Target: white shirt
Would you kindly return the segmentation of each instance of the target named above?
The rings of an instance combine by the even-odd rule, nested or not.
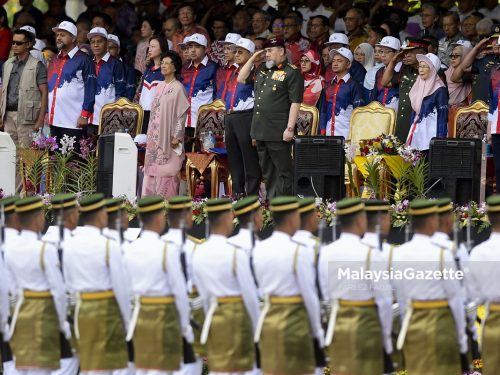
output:
[[[131,282],[131,288],[134,295],[143,296],[175,296],[175,302],[182,330],[185,333],[189,325],[189,317],[190,311],[188,301],[186,283],[181,269],[180,256],[177,246],[165,242],[161,240],[159,234],[151,231],[145,230],[137,240],[127,246],[127,250],[124,256],[124,260]]]
[[[320,318],[320,306],[315,281],[315,274],[314,255],[311,249],[302,246],[294,242],[288,234],[275,230],[270,237],[256,245],[253,258],[255,274],[261,291],[266,296],[302,296],[308,315],[312,335],[323,343],[323,331]]]
[[[450,238],[448,234],[441,232],[436,232],[432,237],[432,242],[438,246],[450,251],[450,252],[454,258],[456,256],[459,262],[461,269],[465,267],[469,257],[467,250],[463,244],[459,245],[457,250],[455,254],[455,244]]]
[[[58,243],[65,240],[64,239],[70,238],[72,235],[72,231],[65,227],[63,229],[63,239],[60,238],[59,230],[59,226],[50,226],[47,231],[42,238],[42,240],[48,242],[52,244],[56,247],[60,244]]]
[[[0,333],[5,333],[4,330],[5,326],[6,326],[9,315],[9,282],[7,276],[7,270],[5,266],[3,256],[0,256]]]
[[[368,70],[365,76],[364,85],[363,83],[364,88],[369,89],[367,90],[372,90],[374,87],[376,79],[376,74],[378,70],[384,66],[384,64],[382,63],[376,63],[372,68]]]
[[[329,10],[321,3],[316,9],[312,10],[308,7],[302,7],[298,9],[302,15],[304,20],[301,31],[302,35],[307,35],[307,24],[309,20],[312,16],[316,16],[320,15],[325,17],[330,18],[333,12]],[[346,32],[345,23],[343,19],[339,17],[335,20],[334,30],[330,30],[330,33],[335,32]]]
[[[52,244],[46,243],[44,251],[43,258],[41,253],[44,242],[38,239],[38,234],[32,231],[23,230],[20,234],[18,240],[6,243],[5,250],[5,262],[9,276],[10,290],[12,295],[16,296],[24,290],[39,291],[51,291],[59,321],[60,329],[65,331],[65,325],[67,313],[66,302],[65,285],[61,272],[56,248]]]
[[[388,280],[381,279],[377,283],[373,280],[356,280],[341,277],[340,273],[341,269],[349,269],[353,271],[362,271],[371,270],[375,271],[387,269],[386,263],[378,250],[372,248],[369,262],[368,258],[370,247],[362,243],[360,237],[351,233],[343,232],[338,240],[322,248],[319,261],[320,283],[324,297],[327,301],[340,300],[366,300],[375,299],[378,311],[379,320],[382,328],[383,342],[386,352],[391,353],[393,349],[391,336],[392,324],[392,289]]]
[[[421,280],[409,279],[408,278],[401,280],[395,280],[396,292],[398,295],[398,300],[408,301],[417,300],[447,300],[454,319],[461,353],[464,353],[467,349],[467,337],[465,333],[465,321],[464,300],[459,279],[443,279]],[[399,270],[412,269],[416,271],[439,271],[441,266],[440,264],[441,248],[433,243],[431,237],[420,234],[414,234],[412,240],[400,246],[397,252],[394,252],[392,264],[395,270]],[[444,251],[443,256],[443,269],[457,269],[450,251]],[[407,306],[403,304],[399,307],[403,313]]]
[[[128,325],[130,316],[130,294],[121,251],[119,245],[114,241],[105,237],[99,228],[92,226],[85,226],[78,229],[73,237],[67,239],[64,244],[63,259],[63,267],[68,290],[78,292],[92,292],[113,290],[125,325]],[[109,264],[106,260],[106,244],[109,244]]]
[[[193,266],[194,280],[200,295],[204,301],[205,307],[208,307],[211,297],[242,296],[246,308],[255,329],[259,315],[259,308],[258,293],[250,270],[248,254],[242,250],[228,244],[225,236],[211,234],[207,241],[200,245],[194,254],[193,259]]]
[[[252,238],[253,236],[249,229],[245,228],[240,228],[238,233],[227,240],[228,244],[232,246],[235,246],[242,249],[250,256],[253,248]]]

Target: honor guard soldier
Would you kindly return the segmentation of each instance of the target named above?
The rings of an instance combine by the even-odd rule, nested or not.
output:
[[[255,341],[259,342],[261,351],[261,365],[263,373],[286,374],[309,374],[314,372],[315,366],[313,339],[317,339],[320,347],[323,347],[323,332],[320,319],[320,305],[315,284],[314,260],[310,250],[292,241],[292,237],[300,226],[299,206],[296,197],[284,197],[271,199],[270,207],[275,225],[274,233],[267,239],[257,244],[254,251],[254,266],[258,284],[265,297],[265,304],[259,319],[259,323],[255,336]]]
[[[122,198],[112,198],[107,200],[106,200],[105,204],[108,217],[108,222],[107,227],[103,229],[103,235],[115,241],[121,245],[126,241],[125,232],[128,228],[129,221],[128,218],[128,214],[126,209],[125,202]]]
[[[392,291],[388,282],[380,281],[376,282],[371,278],[365,278],[364,273],[368,271],[377,271],[382,269],[382,258],[377,248],[364,245],[360,240],[367,230],[367,221],[363,202],[359,199],[345,199],[337,203],[337,213],[340,221],[341,233],[339,239],[321,250],[319,265],[322,292],[325,300],[331,303],[331,311],[325,340],[331,365],[335,366],[335,370],[343,374],[370,375],[383,373],[383,352],[392,353],[391,331],[392,321]],[[347,270],[353,275],[357,274],[362,277],[348,276],[341,276],[343,270]]]
[[[457,273],[453,274],[456,269],[451,253],[444,248],[436,245],[432,242],[432,237],[438,229],[439,223],[436,201],[417,200],[410,203],[410,214],[414,235],[410,241],[400,246],[393,256],[394,271],[406,276],[410,270],[410,276],[394,279],[398,301],[404,301],[400,307],[404,317],[397,343],[397,349],[403,348],[406,368],[409,374],[417,374],[430,373],[438,375],[461,374],[460,353],[465,354],[467,350],[467,337],[465,331],[466,326],[463,295]],[[417,278],[419,272],[422,276],[432,272],[434,277]],[[445,269],[448,273],[449,277],[438,277],[444,275]]]
[[[238,220],[239,224],[239,230],[237,234],[227,239],[227,241],[231,246],[235,246],[245,251],[250,258],[251,259],[253,255],[253,251],[256,241],[256,232],[261,230],[263,226],[263,220],[261,204],[257,196],[250,196],[238,200],[234,205],[234,213]]]
[[[130,296],[127,279],[123,265],[122,253],[117,242],[105,237],[101,232],[107,226],[108,218],[103,194],[97,193],[84,198],[80,202],[80,214],[84,226],[77,231],[74,236],[66,240],[63,256],[64,273],[68,291],[76,293],[77,301],[75,312],[75,333],[80,361],[80,369],[83,375],[95,371],[111,371],[115,373],[126,373],[128,364],[127,347],[125,337],[125,330],[130,319]]]
[[[49,374],[60,367],[60,331],[69,340],[71,336],[69,325],[67,321],[66,294],[56,248],[50,244],[39,240],[39,233],[44,229],[45,219],[42,199],[37,197],[31,197],[16,201],[16,210],[21,226],[21,232],[18,240],[7,244],[5,251],[5,259],[7,268],[10,275],[10,289],[17,301],[13,315],[9,333],[10,342],[16,363],[16,369],[25,373]]]
[[[131,282],[131,286],[135,299],[133,317],[128,329],[127,340],[134,339],[136,374],[171,374],[180,369],[183,350],[183,337],[190,342],[194,341],[189,319],[189,308],[186,284],[181,268],[179,251],[177,247],[161,240],[160,235],[165,229],[165,203],[163,198],[159,196],[147,196],[138,201],[138,212],[143,231],[138,239],[128,246],[124,258],[125,263]]]
[[[468,263],[466,277],[467,289],[471,291],[471,297],[475,299],[478,304],[486,304],[486,309],[485,320],[483,324],[482,341],[482,346],[481,344],[483,364],[482,374],[487,375],[492,375],[497,374],[500,367],[500,351],[498,350],[500,342],[500,276],[498,269],[500,258],[500,194],[487,198],[487,212],[490,223],[492,232],[488,240],[473,248]]]
[[[2,241],[1,245],[5,245],[6,243],[18,238],[20,226],[19,220],[15,210],[15,204],[19,197],[14,196],[10,197],[4,198],[0,200],[0,220],[3,224]],[[1,250],[1,255],[3,258],[5,249],[3,246],[0,250]]]
[[[201,336],[201,344],[207,343],[208,360],[211,374],[230,372],[234,374],[238,374],[253,370],[256,361],[253,339],[254,327],[256,327],[259,311],[259,304],[257,290],[251,274],[248,255],[242,250],[228,244],[226,239],[234,230],[232,204],[229,199],[212,199],[207,201],[207,210],[210,227],[210,235],[206,242],[199,246],[193,257],[193,267],[195,283],[204,302],[206,315]]]

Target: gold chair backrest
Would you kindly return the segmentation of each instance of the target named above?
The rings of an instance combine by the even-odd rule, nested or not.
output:
[[[201,136],[202,133],[212,131],[214,136],[223,136],[225,127],[224,122],[224,117],[226,113],[226,108],[225,104],[222,100],[218,99],[213,102],[199,107],[197,118],[197,123],[195,131],[195,151],[199,151],[200,146],[202,141]]]
[[[141,105],[135,103],[131,103],[127,98],[122,97],[115,102],[107,104],[103,106],[100,113],[99,134],[113,134],[117,132],[122,132],[129,133],[133,139],[136,134],[141,134],[144,116],[144,111]]]
[[[299,112],[296,123],[296,127],[298,135],[317,135],[317,130],[319,122],[319,112],[317,107],[301,104],[300,107]]]
[[[374,101],[366,106],[358,107],[353,110],[351,117],[348,141],[352,144],[358,144],[362,140],[372,139],[384,134],[389,135],[393,135],[395,130],[395,121],[396,117],[395,112],[393,109],[382,106],[379,102]]]
[[[482,101],[477,100],[469,106],[458,109],[449,137],[452,138],[477,138],[482,139],[487,132],[488,120],[488,114],[489,108],[487,104]]]

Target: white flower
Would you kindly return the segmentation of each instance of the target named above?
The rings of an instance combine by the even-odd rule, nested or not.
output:
[[[74,151],[74,145],[76,141],[76,137],[69,137],[66,133],[60,141],[61,147],[61,152],[63,155],[67,155]]]
[[[345,150],[345,154],[346,160],[348,163],[352,163],[354,158],[356,155],[356,153],[357,145],[353,144],[346,144],[344,148]]]

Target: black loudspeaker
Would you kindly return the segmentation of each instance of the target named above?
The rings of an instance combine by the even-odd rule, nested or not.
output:
[[[429,166],[430,189],[427,195],[432,198],[450,197],[454,203],[461,204],[467,203],[473,200],[479,203],[481,195],[481,172],[482,150],[482,141],[479,139],[453,139],[433,138],[430,143]]]
[[[115,139],[114,135],[110,134],[108,135],[101,135],[98,140],[98,160],[97,183],[97,191],[103,193],[107,197],[112,197],[113,179],[114,155],[114,149]]]
[[[344,137],[306,136],[297,136],[295,140],[294,149],[294,194],[305,196],[317,196],[324,199],[335,200],[339,200],[343,198],[345,194],[344,170],[345,166]]]

